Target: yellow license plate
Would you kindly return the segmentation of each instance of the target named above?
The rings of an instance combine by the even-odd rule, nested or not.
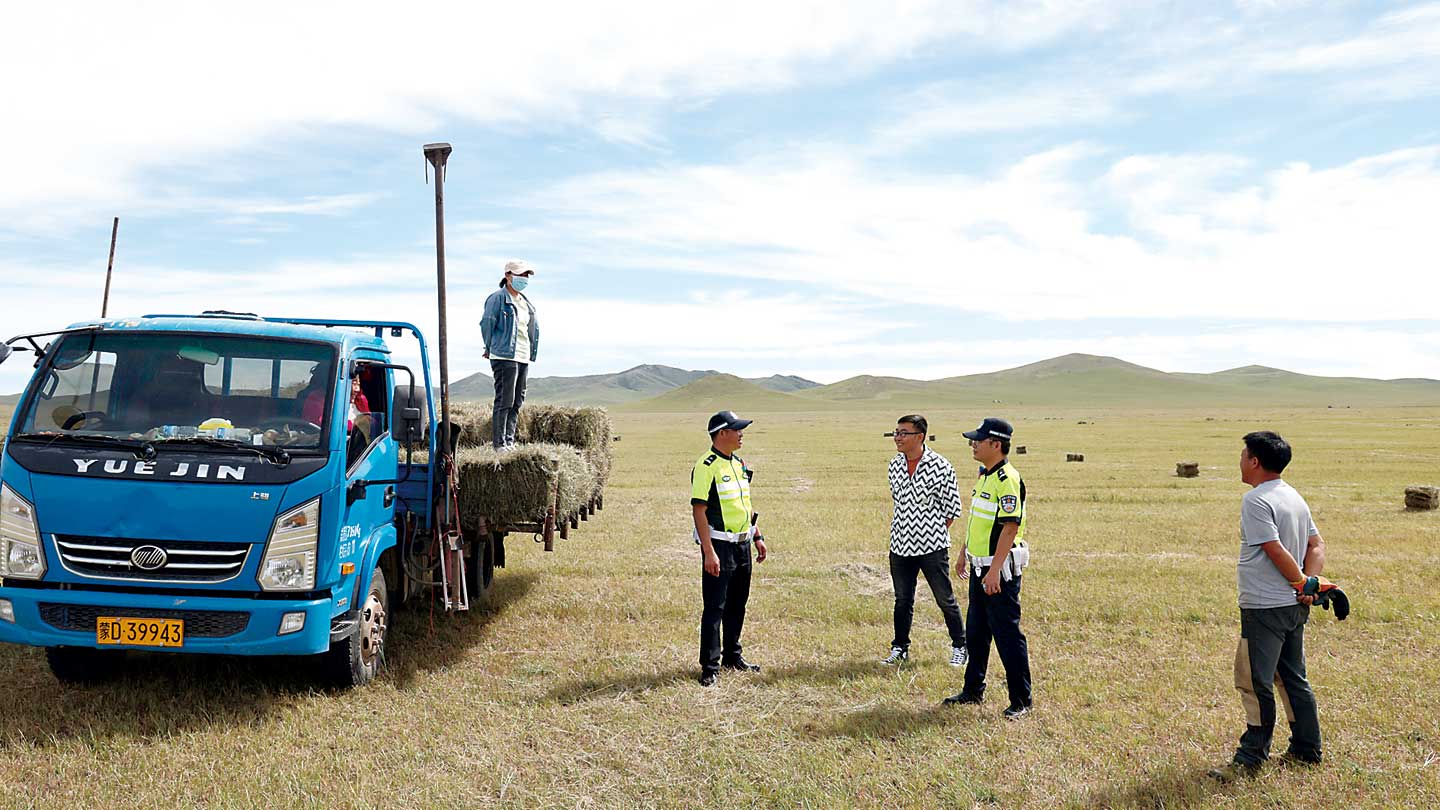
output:
[[[97,644],[106,645],[128,645],[162,647],[179,647],[183,646],[184,622],[178,619],[155,619],[124,617],[98,617],[96,626]]]

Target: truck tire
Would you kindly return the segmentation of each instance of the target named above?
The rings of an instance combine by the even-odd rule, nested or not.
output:
[[[467,571],[467,591],[472,605],[482,604],[489,592],[494,578],[494,544],[492,535],[485,533],[473,533],[470,538],[472,552],[470,558],[466,561]]]
[[[383,570],[377,566],[373,573],[369,589],[360,606],[355,624],[344,638],[331,643],[329,651],[321,654],[322,677],[328,685],[342,690],[366,685],[374,679],[384,665],[384,647],[389,615],[389,594]]]
[[[113,679],[121,672],[124,655],[123,651],[98,649],[82,647],[48,647],[46,651],[46,659],[53,674],[60,683],[81,685],[102,683]]]

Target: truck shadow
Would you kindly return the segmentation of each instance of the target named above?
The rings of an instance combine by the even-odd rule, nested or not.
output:
[[[410,687],[419,675],[455,665],[469,655],[470,648],[483,639],[486,628],[527,595],[539,577],[533,573],[509,574],[497,573],[490,590],[481,604],[475,606],[465,615],[447,616],[439,605],[421,601],[406,605],[403,610],[395,612],[387,644],[386,679],[402,690]]]
[[[0,695],[0,751],[72,740],[158,739],[213,726],[242,726],[263,721],[288,709],[302,709],[307,703],[330,696],[344,700],[344,695],[327,692],[312,660],[290,657],[188,656],[127,652],[123,673],[114,681],[88,686],[59,684],[50,673],[42,649],[0,645],[0,669],[7,673]],[[420,674],[455,663],[484,635],[485,627],[529,591],[535,575],[500,576],[484,605],[465,616],[447,616],[437,609],[431,631],[428,608],[424,603],[397,612],[388,644],[389,654],[381,682],[391,681],[402,688]]]

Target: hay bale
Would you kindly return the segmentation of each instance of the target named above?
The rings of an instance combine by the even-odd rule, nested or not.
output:
[[[1176,476],[1184,478],[1194,478],[1199,476],[1199,466],[1197,462],[1177,462],[1176,467]]]
[[[1084,453],[1067,453],[1066,458],[1066,462],[1084,462],[1085,458]]]
[[[1018,455],[1023,455],[1027,454],[1027,450],[1026,446],[1022,445],[1017,445],[1014,452]]]
[[[597,488],[595,472],[575,448],[554,444],[525,444],[499,451],[490,446],[462,447],[457,453],[461,519],[471,526],[483,519],[492,524],[538,523],[544,520],[550,506],[558,501],[557,520],[576,514],[589,503]],[[416,462],[424,461],[425,453],[416,453]]]
[[[1407,509],[1416,510],[1431,510],[1440,509],[1440,488],[1428,486],[1414,486],[1405,488],[1405,505]]]
[[[611,447],[612,426],[608,412],[599,408],[577,408],[549,405],[528,405],[521,408],[517,423],[517,440],[523,443],[565,445],[578,449],[592,468],[595,479],[594,494],[598,494],[608,480],[613,463]],[[459,438],[459,448],[482,448],[491,446],[493,439],[491,406],[479,403],[457,403],[452,405],[451,418]]]

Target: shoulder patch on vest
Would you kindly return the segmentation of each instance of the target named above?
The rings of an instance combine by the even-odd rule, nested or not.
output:
[[[1017,508],[1017,498],[1013,495],[1005,495],[1000,498],[999,505],[1000,510],[1008,514],[1013,514]]]
[[[711,454],[704,459],[703,463],[705,466],[709,466],[717,459],[717,455]]]
[[[1003,482],[1007,480],[1007,476],[1003,467],[996,472],[998,480]]]

